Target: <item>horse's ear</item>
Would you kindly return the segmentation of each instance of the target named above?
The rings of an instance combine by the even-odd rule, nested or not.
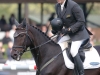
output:
[[[26,27],[27,24],[26,19],[27,18],[25,18],[22,23],[23,27]]]
[[[15,19],[14,18],[14,22],[17,27],[19,24],[17,20]]]

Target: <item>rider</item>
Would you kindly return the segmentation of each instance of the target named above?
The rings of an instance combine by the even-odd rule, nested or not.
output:
[[[51,21],[51,23],[52,27],[55,23],[55,21],[57,25],[57,21],[54,20],[59,20],[60,18],[62,23],[63,21],[63,26],[62,30],[60,30],[62,34],[68,34],[72,42],[71,43],[71,47],[70,52],[74,60],[75,67],[76,67],[79,73],[79,75],[84,75],[84,70],[82,62],[80,57],[78,53],[80,47],[84,41],[90,38],[90,35],[92,35],[92,33],[88,31],[88,30],[85,25],[85,21],[84,14],[82,10],[79,5],[75,2],[71,0],[57,0],[57,3],[55,7],[57,15],[58,18]],[[52,33],[55,34],[57,33],[57,31],[54,27],[54,29],[52,29]],[[59,24],[60,20],[58,23],[59,26],[60,22]]]

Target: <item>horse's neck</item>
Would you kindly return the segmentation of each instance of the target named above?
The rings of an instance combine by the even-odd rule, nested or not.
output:
[[[32,51],[33,56],[34,56],[37,67],[39,68],[44,67],[42,66],[48,63],[46,62],[50,62],[50,60],[56,56],[58,56],[56,55],[60,53],[60,51],[57,51],[59,50],[55,47],[50,45],[51,46],[45,45],[45,46],[41,46],[41,47],[34,51]],[[52,49],[52,47],[53,47],[53,48]]]
[[[33,55],[35,56],[35,60],[38,65],[39,63],[39,66],[42,66],[48,61],[59,53],[59,50],[55,50],[57,49],[58,45],[53,42],[51,42],[47,43],[45,42],[49,41],[51,39],[46,38],[48,37],[46,36],[42,33],[37,30],[35,31],[31,32],[35,35],[32,35],[35,37],[33,37],[35,41],[35,47],[40,46],[38,45],[44,44],[40,47],[35,50],[32,51]],[[45,44],[44,43],[46,43],[47,44]],[[35,32],[35,33],[34,34],[34,32]],[[37,37],[37,35],[38,35],[38,36]]]
[[[49,40],[43,33],[43,32],[38,29],[37,29],[34,27],[32,31],[33,34],[32,34],[35,41],[35,46],[37,46],[44,43]]]

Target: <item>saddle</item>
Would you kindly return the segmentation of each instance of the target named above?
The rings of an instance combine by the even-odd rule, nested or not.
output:
[[[92,46],[90,43],[90,40],[88,39],[86,39],[82,44],[79,49],[79,52],[78,52],[83,63],[85,59],[85,52],[83,51],[89,51]],[[68,47],[66,51],[68,56],[70,60],[74,63],[72,55],[70,54],[71,42],[68,42]]]

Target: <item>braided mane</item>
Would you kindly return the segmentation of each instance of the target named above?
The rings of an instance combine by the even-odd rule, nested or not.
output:
[[[32,25],[29,25],[39,31],[41,33],[45,36],[50,40],[52,40],[52,42],[56,44],[56,42],[55,42],[48,36],[38,28]],[[19,29],[24,30],[27,28],[23,28],[21,23],[16,29],[17,30],[21,30]]]
[[[50,40],[52,39],[48,36],[38,28],[33,26],[32,27],[34,28],[44,35],[45,36]],[[56,44],[53,40],[51,41]]]

